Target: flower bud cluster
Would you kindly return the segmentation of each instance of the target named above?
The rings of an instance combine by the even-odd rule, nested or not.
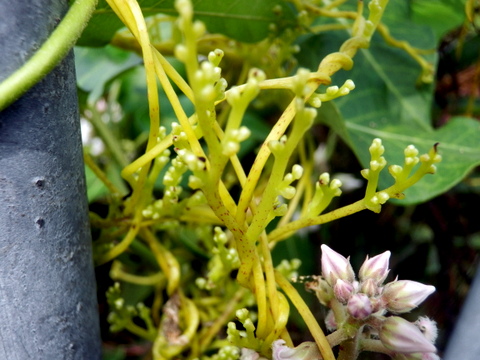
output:
[[[268,146],[271,152],[276,156],[282,155],[281,154],[281,152],[285,149],[285,145],[287,141],[287,137],[288,136],[284,135],[278,140],[273,140],[268,143]]]
[[[396,183],[400,183],[406,180],[410,175],[414,166],[420,162],[421,166],[419,170],[420,174],[423,175],[428,173],[432,174],[436,172],[436,168],[435,164],[441,161],[441,155],[438,154],[436,150],[436,146],[433,147],[428,154],[424,154],[418,157],[418,151],[412,144],[406,147],[404,152],[405,158],[403,167],[398,165],[393,165],[389,167],[389,171],[393,178],[395,179]]]
[[[111,312],[109,314],[107,319],[110,324],[110,330],[113,332],[118,332],[128,327],[133,322],[132,318],[137,316],[141,318],[147,326],[147,330],[151,330],[151,326],[152,322],[150,309],[141,302],[134,306],[125,304],[125,300],[121,294],[120,283],[116,282],[109,288],[106,294],[108,304]]]
[[[181,125],[176,122],[172,122],[171,125],[172,130],[171,131],[172,138],[172,142],[175,148],[182,149],[187,148],[187,150],[190,146],[188,140],[188,138]]]
[[[296,164],[292,168],[292,172],[285,175],[283,179],[278,186],[278,191],[280,195],[286,199],[292,199],[296,192],[296,188],[290,185],[293,181],[300,179],[303,174],[303,166]]]
[[[379,175],[387,163],[384,157],[382,156],[385,150],[381,140],[382,139],[376,138],[372,141],[372,144],[369,149],[371,157],[370,165],[369,169],[363,169],[361,172],[362,175],[368,182],[364,202],[366,207],[370,210],[377,213],[381,211],[381,206],[389,199],[389,195],[385,192],[376,192],[379,179]]]
[[[188,169],[186,164],[178,157],[173,159],[163,178],[163,183],[164,187],[163,198],[155,201],[153,204],[149,205],[142,211],[142,215],[146,218],[150,218],[154,220],[160,219],[164,215],[171,212],[174,205],[178,203],[179,196],[183,189],[180,183],[184,174]],[[166,153],[169,150],[166,150],[163,156],[159,158],[158,162],[162,157],[167,158]]]
[[[263,341],[255,336],[255,326],[252,320],[248,310],[244,308],[236,311],[236,316],[237,318],[243,326],[245,330],[237,330],[235,322],[229,322],[227,326],[227,339],[230,343],[241,347],[253,349],[259,349]]]
[[[196,285],[200,288],[210,290],[219,286],[220,286],[222,281],[230,276],[230,272],[240,266],[240,262],[238,254],[235,248],[227,247],[228,237],[226,233],[219,227],[215,227],[213,239],[214,245],[212,249],[213,256],[208,263],[209,270],[206,278],[201,277],[196,279]]]
[[[225,134],[225,136],[222,141],[223,154],[229,157],[235,155],[240,149],[240,143],[248,138],[251,133],[247,127],[243,126],[238,129],[234,129],[228,130]]]
[[[225,345],[220,348],[218,352],[210,357],[206,358],[209,360],[236,360],[240,358],[240,350],[238,347],[229,345]]]
[[[397,316],[385,316],[389,314],[400,314],[408,312],[415,308],[435,291],[435,287],[408,280],[396,280],[383,284],[389,273],[388,267],[390,255],[389,251],[365,260],[359,270],[357,279],[349,260],[333,250],[326,245],[322,245],[322,276],[316,277],[313,282],[307,283],[307,287],[315,292],[321,303],[332,309],[326,319],[328,330],[340,329],[345,326],[361,328],[365,325],[378,335],[383,345],[388,349],[396,353],[406,354],[415,353],[433,353],[437,350],[433,344],[437,333],[435,323],[426,317],[419,318],[416,323],[411,323]]]
[[[327,206],[329,205],[333,198],[333,197],[340,196],[342,192],[340,188],[342,186],[342,182],[338,179],[334,179],[330,182],[330,176],[328,173],[324,173],[319,176],[319,180],[317,182],[315,186],[315,192],[313,197],[308,206],[307,213],[307,217],[312,217],[317,216],[324,211]]]
[[[335,86],[331,86],[326,89],[325,93],[322,94],[316,93],[313,94],[308,101],[310,105],[316,108],[319,108],[323,102],[329,101],[339,97],[347,95],[353,90],[354,90],[355,86],[354,82],[349,78],[341,87]]]
[[[200,90],[196,95],[199,96],[202,101],[211,102],[218,100],[223,98],[227,83],[225,79],[221,78],[221,68],[215,65],[208,61],[201,62],[200,68],[196,72],[192,81]]]

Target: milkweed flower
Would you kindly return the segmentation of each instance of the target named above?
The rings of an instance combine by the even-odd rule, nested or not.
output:
[[[339,279],[350,282],[353,282],[355,278],[355,275],[352,267],[348,259],[336,252],[326,245],[321,245],[322,255],[321,261],[322,267],[322,274],[330,286],[335,286],[337,280]]]
[[[389,259],[391,254],[390,251],[386,251],[379,255],[375,256],[371,258],[367,257],[365,261],[362,265],[359,271],[359,277],[360,281],[365,281],[368,279],[373,279],[376,283],[378,285],[383,283],[387,276],[389,271],[388,267],[389,263]]]
[[[350,315],[355,319],[359,319],[361,320],[365,319],[372,314],[372,304],[368,296],[361,293],[359,293],[352,296],[349,300],[347,306],[347,310]]]
[[[410,353],[435,353],[437,348],[427,339],[417,326],[400,317],[394,316],[386,318],[379,333],[379,336],[382,343],[389,349],[396,352],[409,354]]]
[[[398,280],[386,284],[383,291],[382,298],[388,311],[395,313],[403,313],[411,311],[421,303],[431,294],[435,291],[435,287],[430,285],[425,285],[418,282],[407,280]]]

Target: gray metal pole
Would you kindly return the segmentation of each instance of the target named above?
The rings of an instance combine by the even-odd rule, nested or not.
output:
[[[57,68],[16,102],[0,113],[0,359],[11,360],[35,359],[62,360],[68,359],[95,360],[101,358],[101,346],[88,217],[73,57],[71,52]],[[58,23],[67,9],[68,0],[0,0],[0,82],[12,73],[34,53]]]
[[[477,271],[464,304],[460,315],[458,319],[453,333],[450,339],[443,359],[446,360],[476,360],[480,359],[480,343],[479,339],[480,327],[480,269],[477,269]]]

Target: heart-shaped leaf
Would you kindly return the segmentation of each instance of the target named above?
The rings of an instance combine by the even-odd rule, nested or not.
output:
[[[407,145],[414,144],[422,154],[427,152],[435,143],[439,142],[439,150],[444,159],[438,166],[438,174],[425,178],[413,187],[406,191],[406,198],[400,202],[406,204],[422,202],[442,193],[455,185],[475,166],[480,164],[480,125],[478,121],[463,117],[454,118],[438,130],[432,127],[431,108],[433,93],[433,85],[416,85],[421,70],[418,64],[404,51],[387,45],[380,36],[375,36],[369,49],[361,50],[354,59],[355,64],[352,71],[339,73],[334,76],[333,81],[336,85],[340,85],[348,78],[355,82],[356,88],[352,93],[335,101],[338,112],[331,108],[324,114],[325,122],[350,145],[364,167],[368,167],[370,156],[368,149],[374,138],[381,138],[386,150],[385,156],[389,164],[403,165],[403,150]],[[403,10],[404,5],[392,0],[393,8],[386,8],[390,12],[386,19],[394,36],[422,48],[434,48],[436,43],[433,33],[429,28],[409,22]],[[346,36],[328,34],[311,36],[301,43],[304,53],[299,56],[299,63],[315,70],[320,60],[345,40]],[[381,177],[380,186],[384,188],[392,184],[393,180],[386,170]],[[308,55],[313,47],[318,48],[323,48],[313,57]],[[430,55],[429,60],[434,62],[435,58]]]

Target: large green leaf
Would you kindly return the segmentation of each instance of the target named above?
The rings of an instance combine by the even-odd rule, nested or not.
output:
[[[431,124],[431,107],[433,92],[433,85],[416,86],[420,70],[418,64],[403,51],[388,46],[379,36],[375,36],[369,49],[360,51],[354,59],[355,63],[353,71],[336,74],[333,79],[334,83],[340,85],[349,77],[355,82],[356,88],[352,93],[335,101],[339,114],[330,109],[324,115],[326,122],[335,131],[350,145],[364,167],[368,166],[370,158],[368,150],[372,140],[377,137],[382,139],[386,149],[385,157],[390,164],[403,164],[403,149],[410,144],[415,145],[422,153],[428,151],[435,143],[440,142],[439,150],[444,159],[438,166],[438,174],[424,179],[412,188],[406,191],[407,198],[400,203],[409,204],[424,201],[446,191],[460,181],[472,168],[480,163],[480,127],[479,122],[468,118],[453,118],[442,128],[434,130]],[[388,16],[385,19],[395,37],[424,48],[434,48],[436,41],[432,31],[428,28],[409,22],[405,8],[401,2],[394,0]],[[300,64],[315,69],[325,54],[335,50],[347,36],[329,34],[325,36],[316,35],[306,39],[301,43],[303,55],[298,56]],[[381,179],[381,187],[389,186],[394,182],[386,170]],[[312,48],[321,49],[312,55]]]
[[[119,74],[132,67],[141,63],[142,59],[138,56],[132,53],[110,46],[103,48],[75,47],[75,58],[77,81],[79,88],[89,93],[88,100],[92,103],[98,99],[103,93],[105,84]]]
[[[211,33],[220,33],[237,40],[244,42],[257,42],[267,37],[270,31],[270,24],[274,24],[279,28],[293,24],[295,17],[291,7],[287,5],[285,1],[279,0],[246,1],[238,0],[231,1],[227,0],[194,0],[193,4],[196,18],[204,22]],[[78,42],[79,46],[102,46],[108,44],[117,30],[124,26],[105,0],[100,0],[90,22]],[[177,15],[173,0],[138,0],[145,17],[160,13],[170,15]],[[272,11],[276,6],[280,11]]]
[[[465,16],[464,9],[466,0],[411,0],[412,12],[412,19],[416,22],[430,25],[439,40],[447,33],[453,29],[460,27],[465,20]]]

